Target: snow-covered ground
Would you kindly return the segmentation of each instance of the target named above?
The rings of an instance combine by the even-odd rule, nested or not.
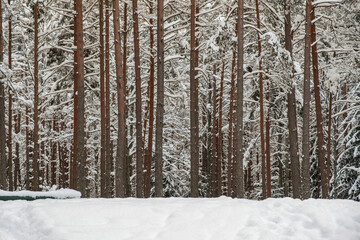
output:
[[[0,198],[3,197],[28,197],[34,199],[41,197],[46,197],[58,199],[76,198],[80,198],[81,197],[81,193],[77,191],[69,189],[58,189],[60,190],[40,191],[25,191],[27,190],[19,191],[8,191],[0,190]]]
[[[179,198],[161,199],[103,199],[39,200],[30,202],[24,201],[14,201],[0,202],[0,240],[115,240],[126,239],[130,240],[143,239],[168,240],[208,240],[244,239],[248,240],[257,239],[261,240],[274,239],[316,240],[321,239],[332,240],[360,240],[360,203],[346,200],[309,200],[303,201],[286,198],[282,199],[270,199],[263,201],[240,200],[222,197],[215,199],[183,199]]]

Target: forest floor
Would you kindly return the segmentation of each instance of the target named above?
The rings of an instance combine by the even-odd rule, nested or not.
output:
[[[189,199],[179,198],[157,199],[82,199],[60,200],[12,201],[0,202],[0,240],[118,240],[122,239],[135,240],[141,239],[172,240],[227,240],[240,239],[251,240],[256,239],[263,240],[270,239],[279,240],[283,239],[306,240],[326,240],[360,240],[360,203],[346,200],[316,200],[312,199],[304,201],[287,198],[281,199],[269,199],[262,201],[235,199],[221,197],[213,199]]]

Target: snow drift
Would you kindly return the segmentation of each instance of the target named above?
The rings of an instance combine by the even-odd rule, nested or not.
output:
[[[159,199],[103,199],[39,200],[30,202],[22,201],[16,201],[0,202],[0,240],[112,240],[127,239],[131,240],[142,239],[171,240],[197,240],[258,239],[264,240],[268,239],[325,240],[337,239],[356,240],[360,239],[360,203],[347,200],[316,200],[312,199],[304,201],[287,198],[281,199],[270,199],[259,201],[221,197],[214,199],[187,199],[181,198]]]

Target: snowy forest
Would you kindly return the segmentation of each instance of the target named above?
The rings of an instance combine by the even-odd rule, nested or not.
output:
[[[146,197],[218,197],[223,195],[236,198],[259,199],[289,197],[304,199],[313,198],[334,198],[360,200],[360,2],[356,0],[151,0],[0,0],[0,189],[12,191],[25,190],[43,191],[56,188],[70,188],[80,191],[83,197]]]

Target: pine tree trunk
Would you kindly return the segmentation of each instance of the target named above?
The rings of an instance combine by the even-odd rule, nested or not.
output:
[[[4,84],[1,80],[0,83],[0,189],[7,189],[8,186],[6,176],[7,178],[6,167],[7,169],[6,148],[6,138],[5,117],[5,88]],[[0,63],[4,62],[3,61],[3,36],[2,15],[2,1],[0,1]],[[0,77],[3,78],[3,76]]]
[[[328,131],[327,148],[327,161],[326,159],[327,166],[326,164],[327,170],[328,182],[328,186],[330,186],[331,165],[331,137],[332,119],[332,101],[333,95],[332,97],[332,92],[330,92],[329,97],[329,101],[328,118]]]
[[[111,191],[112,193],[111,184],[111,158],[110,149],[111,133],[110,126],[111,128],[110,109],[111,104],[110,95],[110,22],[111,8],[109,0],[105,0],[105,4],[106,8],[105,13],[105,79],[105,136],[105,176],[105,197],[109,198],[112,196]]]
[[[217,178],[218,176],[217,182],[218,196],[222,195],[222,174],[223,158],[223,141],[222,124],[223,100],[224,84],[224,80],[225,62],[223,61],[221,74],[220,83],[220,89],[219,104],[219,108],[218,127],[218,145],[217,166]]]
[[[164,0],[158,0],[157,29],[157,97],[156,120],[156,128],[155,151],[155,197],[163,197],[163,178],[162,174],[163,160],[163,145],[162,138],[163,140],[164,111]]]
[[[238,46],[237,79],[237,103],[236,136],[236,147],[235,170],[235,183],[236,181],[235,196],[238,198],[244,198],[244,185],[243,162],[243,135],[244,131],[243,126],[243,77],[244,71],[243,67],[244,61],[244,0],[238,0],[238,10],[237,17],[238,26],[237,24],[238,32]]]
[[[34,7],[34,26],[35,30],[34,41],[34,93],[34,117],[33,122],[34,120],[33,141],[34,145],[33,158],[33,175],[32,190],[38,191],[39,189],[39,152],[39,114],[38,110],[39,106],[39,101],[38,94],[39,84],[38,53],[38,23],[39,5],[37,0]]]
[[[76,140],[78,137],[78,132],[74,129],[76,129],[78,125],[77,112],[78,100],[77,93],[78,89],[77,76],[78,67],[77,60],[77,39],[76,34],[77,30],[76,19],[78,15],[76,13],[74,16],[74,47],[75,45],[74,54],[74,68],[73,72],[74,82],[74,110],[73,131],[73,135],[74,133],[73,139],[74,139],[73,143],[71,160],[70,169],[70,188],[73,189],[77,189],[78,167],[78,163],[74,160],[78,159],[76,157],[78,150],[78,144]],[[77,1],[75,0],[74,3],[74,12],[76,12],[76,7]]]
[[[212,144],[211,165],[211,177],[210,175],[211,183],[211,196],[213,197],[217,197],[218,188],[217,187],[217,141],[216,137],[217,131],[217,116],[216,118],[217,112],[217,98],[216,69],[216,65],[214,65],[213,68],[213,84],[212,99],[213,103],[212,122]]]
[[[231,81],[230,96],[229,117],[229,123],[228,144],[228,153],[227,176],[227,196],[230,197],[232,196],[232,189],[233,189],[232,185],[233,173],[232,175],[233,165],[233,127],[234,123],[233,119],[234,105],[234,101],[235,81],[235,75],[236,57],[236,53],[234,50],[233,55],[231,71]]]
[[[236,124],[237,120],[237,100],[236,98],[237,94],[236,83],[235,83],[233,95],[232,97],[233,101],[233,117],[232,115],[233,121],[233,135],[232,150],[233,154],[232,167],[232,197],[235,198],[236,196],[236,159],[237,153],[236,149],[237,139],[237,134],[236,130],[237,128]]]
[[[134,56],[135,70],[136,92],[136,197],[141,198],[143,197],[143,159],[142,136],[142,104],[141,83],[140,60],[139,32],[137,0],[132,0],[133,12],[133,24],[134,30],[133,28],[134,38]]]
[[[289,140],[290,147],[289,149],[291,166],[292,176],[293,194],[293,198],[300,198],[300,188],[301,184],[300,173],[300,165],[298,153],[298,140],[297,125],[296,104],[295,87],[296,86],[292,85],[290,90],[287,95],[288,99],[288,105],[287,103],[288,111],[288,118]],[[292,46],[291,27],[292,29],[291,20],[291,6],[284,0],[285,22],[285,49],[289,52],[292,58]],[[289,80],[292,82],[292,79]],[[293,73],[291,76],[293,77]]]
[[[53,141],[52,140],[51,146],[52,150],[51,148],[51,186],[56,185],[57,185],[57,179],[56,175],[57,169],[57,144]],[[55,118],[53,121],[53,130],[54,132],[58,132],[57,122]]]
[[[105,68],[104,67],[105,63],[104,56],[104,4],[103,0],[99,0],[99,26],[100,32],[99,30],[100,40],[100,54],[99,52],[100,58],[100,92],[101,118],[101,140],[100,163],[100,197],[106,197],[106,188],[105,177],[106,171],[105,173],[106,150],[106,112],[105,89],[105,77],[104,72]]]
[[[302,153],[303,157],[302,164],[302,199],[306,199],[310,198],[310,137],[309,133],[310,121],[310,102],[311,98],[310,93],[310,68],[311,38],[310,40],[311,34],[311,0],[306,0],[306,10],[305,14],[306,18],[305,31],[305,36],[304,69],[304,80],[303,113],[303,128],[302,149]]]
[[[77,90],[75,93],[75,98],[77,98],[77,104],[74,108],[75,115],[77,120],[77,124],[74,124],[74,132],[76,132],[76,139],[74,133],[74,142],[76,142],[77,147],[76,151],[74,155],[74,160],[78,167],[78,176],[73,180],[77,182],[76,189],[80,191],[83,197],[85,196],[86,184],[85,167],[86,163],[85,146],[85,120],[84,116],[85,112],[84,99],[84,53],[83,30],[83,21],[82,4],[82,0],[75,0],[74,9],[75,7],[76,16],[74,20],[74,36],[76,39],[75,64],[75,77],[76,81],[74,81],[77,86]]]
[[[148,141],[148,145],[145,151],[145,161],[144,165],[145,169],[144,180],[144,194],[146,198],[150,197],[151,185],[150,186],[151,180],[151,174],[152,156],[153,142],[154,108],[154,96],[155,62],[154,53],[153,49],[154,45],[153,23],[153,19],[151,17],[150,20],[149,34],[150,40],[150,70],[148,86],[149,86],[149,118]],[[149,14],[152,15],[153,13],[153,3],[151,0],[149,3]]]
[[[10,87],[9,88],[8,93],[9,101],[9,105],[8,110],[9,108],[8,117],[8,157],[7,170],[8,182],[9,190],[12,191],[13,189],[12,165],[13,160],[12,151],[12,93]],[[9,69],[12,69],[12,17],[10,14],[8,24],[9,29],[8,46],[8,61]],[[10,6],[10,0],[8,2]]]
[[[127,11],[128,5],[125,1],[124,4],[124,10],[123,8],[124,14],[123,19],[124,19],[123,23],[124,27],[123,32],[123,63],[122,61],[123,67],[123,75],[125,92],[126,92],[127,84],[127,33],[128,29],[127,22],[128,21],[127,16]],[[127,138],[125,137],[126,142],[125,145],[127,149],[126,154],[126,163],[125,170],[126,168],[125,179],[125,191],[126,197],[130,197],[131,195],[131,187],[130,183],[131,169],[131,165],[132,157],[129,152],[131,150],[128,146]],[[125,123],[128,116],[128,110],[127,101],[125,104]],[[128,129],[126,127],[125,132],[126,137],[127,135],[127,131]]]
[[[318,159],[320,171],[321,181],[322,198],[329,198],[329,189],[326,169],[325,158],[325,148],[323,128],[322,109],[320,95],[319,67],[318,60],[317,46],[316,39],[316,27],[314,22],[312,22],[311,29],[311,34],[312,56],[312,61],[314,84],[315,100],[316,114],[317,130],[318,152]],[[315,21],[315,9],[316,8],[312,7],[311,16],[311,21]]]
[[[265,158],[265,139],[264,118],[264,101],[263,82],[262,65],[262,61],[260,57],[261,57],[262,47],[260,38],[260,34],[258,31],[257,35],[258,43],[258,56],[260,60],[259,61],[259,90],[260,98],[259,96],[260,106],[260,128],[261,150],[261,173],[262,185],[261,183],[262,189],[262,195],[263,199],[265,199],[267,195],[266,194],[266,180],[265,175],[266,177]],[[261,26],[260,23],[260,16],[259,5],[258,0],[256,0],[256,9],[257,23],[257,27],[259,30]]]
[[[120,27],[120,19],[119,4],[119,0],[113,0],[113,15],[114,27],[115,49],[116,73],[116,77],[118,100],[118,130],[117,149],[117,153],[115,167],[115,197],[125,197],[126,191],[125,192],[126,174],[127,173],[126,154],[127,149],[126,142],[126,127],[125,118],[126,120],[125,111],[126,91],[126,87],[125,82],[123,76],[123,70],[121,50]]]
[[[266,187],[267,185],[266,196],[267,198],[271,198],[272,194],[271,189],[271,161],[270,157],[271,152],[270,145],[270,95],[270,83],[269,85],[269,89],[266,95],[266,99],[268,103],[268,111],[267,113],[265,126],[266,130]]]
[[[207,158],[206,162],[207,166],[206,165],[207,170],[206,175],[207,187],[208,185],[207,192],[207,196],[212,196],[212,184],[211,180],[212,180],[211,176],[212,170],[212,164],[211,166],[212,160],[212,116],[211,109],[207,107]],[[208,99],[207,106],[211,106],[212,100],[212,81],[208,80]]]
[[[14,190],[17,190],[18,186],[21,186],[21,182],[20,167],[20,146],[19,142],[16,142],[15,150],[16,154],[16,156],[14,164]],[[18,134],[20,133],[21,117],[21,113],[19,112],[14,116],[15,128],[15,133]]]
[[[25,140],[25,146],[26,150],[25,151],[26,157],[25,161],[26,159],[25,165],[26,163],[26,175],[25,179],[26,185],[26,190],[30,190],[30,145],[29,147],[30,142],[29,123],[29,117],[28,117],[30,112],[28,106],[26,106],[25,113],[25,122],[26,126],[25,135],[26,135]],[[27,81],[26,82],[26,86],[28,86]]]
[[[199,197],[199,191],[198,187],[199,183],[199,117],[198,94],[198,80],[196,77],[195,63],[196,53],[196,20],[195,16],[196,8],[196,0],[191,0],[191,18],[190,16],[191,27],[190,36],[191,34],[190,43],[190,49],[191,53],[190,60],[190,134],[191,164],[191,190],[190,197]]]

